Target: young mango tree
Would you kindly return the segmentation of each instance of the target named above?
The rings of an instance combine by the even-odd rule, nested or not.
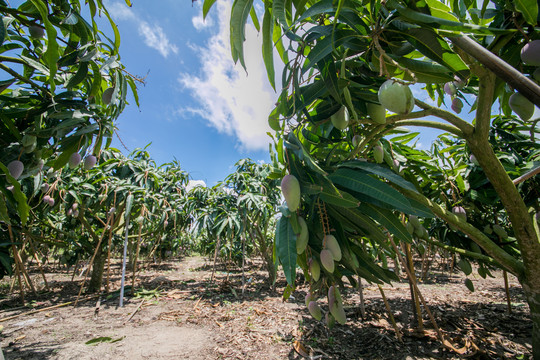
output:
[[[315,285],[320,289],[329,289],[330,310],[339,308],[340,298],[333,284],[343,275],[363,267],[352,233],[372,237],[376,232],[389,231],[395,240],[407,242],[412,240],[398,217],[400,213],[423,217],[432,213],[465,234],[507,271],[518,277],[529,304],[533,325],[533,357],[540,358],[540,232],[535,217],[537,205],[528,207],[514,182],[514,174],[507,171],[495,153],[489,137],[493,116],[512,122],[512,111],[524,121],[524,131],[531,131],[538,122],[531,120],[535,105],[540,107],[540,87],[534,81],[540,65],[538,19],[538,3],[533,0],[510,2],[499,1],[467,2],[430,0],[426,1],[370,1],[350,0],[309,2],[311,1],[263,1],[262,50],[270,81],[274,86],[273,45],[285,64],[278,104],[269,117],[269,124],[276,132],[276,152],[286,174],[284,190],[289,209],[279,221],[276,241],[279,259],[292,286],[297,260],[307,273],[309,259],[318,259],[326,264],[324,274]],[[402,131],[403,126],[418,126],[439,129],[463,140],[497,194],[507,217],[522,257],[514,257],[450,207],[437,204],[436,200],[423,194],[415,184],[423,180],[407,181],[391,170],[395,159],[391,142],[382,138]],[[232,58],[244,65],[244,29],[249,13],[255,24],[259,24],[253,0],[235,0],[232,6],[230,29]],[[300,228],[297,224],[299,214],[304,216],[309,229],[309,241],[304,255],[297,256],[295,246]],[[409,86],[414,84],[430,97],[429,103],[414,97]],[[470,105],[472,115],[460,116],[464,101]],[[202,10],[205,16],[215,1],[206,0]],[[355,256],[337,256],[337,248]],[[539,173],[536,167],[527,176]]]

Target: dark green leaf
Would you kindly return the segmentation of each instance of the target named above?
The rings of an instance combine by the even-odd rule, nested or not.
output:
[[[278,221],[277,225],[275,239],[278,258],[282,265],[288,284],[294,286],[296,274],[296,259],[297,255],[296,250],[296,235],[287,217],[282,216]]]
[[[368,172],[385,178],[396,185],[409,190],[416,192],[418,192],[414,185],[401,177],[391,170],[385,167],[378,164],[369,162],[356,160],[352,160],[344,163],[339,166],[341,167],[358,168]]]

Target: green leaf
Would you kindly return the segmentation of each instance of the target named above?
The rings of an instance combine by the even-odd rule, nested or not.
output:
[[[0,14],[0,47],[3,43],[5,39],[6,33],[6,31],[5,26],[3,21],[3,17]]]
[[[384,227],[396,237],[400,240],[407,242],[412,242],[412,237],[405,227],[397,217],[391,211],[379,208],[375,206],[364,203],[360,203],[359,210],[364,214],[369,216],[375,220]]]
[[[112,343],[118,342],[124,339],[125,337],[124,335],[123,337],[115,339],[113,339],[110,337],[98,337],[90,340],[85,343],[87,345],[93,345],[105,342]]]
[[[212,7],[216,1],[217,0],[205,0],[203,4],[203,19],[206,19],[206,15],[207,16],[209,11]]]
[[[321,40],[317,41],[317,43],[310,51],[304,64],[302,71],[304,73],[307,71],[317,63],[328,56],[333,51],[347,41],[355,38],[358,36],[355,31],[349,30],[338,30],[334,32],[333,36],[327,36]]]
[[[278,221],[276,228],[275,240],[276,244],[277,252],[278,257],[282,265],[288,284],[294,286],[296,274],[296,259],[297,255],[296,250],[296,236],[288,218],[283,216]]]
[[[84,63],[80,63],[77,71],[68,81],[66,85],[65,85],[67,89],[71,89],[85,80],[88,73],[88,63],[86,62],[82,62]]]
[[[327,184],[323,184],[323,188],[320,194],[320,199],[329,204],[336,205],[341,207],[350,208],[355,208],[359,205],[359,201],[353,196],[347,192],[341,191],[336,188],[332,186],[328,186]]]
[[[254,7],[251,7],[250,14],[250,16],[253,22],[254,26],[259,33],[260,31],[260,26],[258,18]]]
[[[20,183],[10,175],[9,171],[4,164],[0,163],[0,170],[2,170],[6,176],[6,177],[9,182],[14,188],[12,192],[14,197],[17,202],[17,211],[23,225],[27,222],[30,209],[26,195],[22,192]],[[7,192],[7,189],[3,189],[2,191]]]
[[[432,30],[421,28],[412,28],[402,34],[407,37],[409,42],[419,50],[422,54],[436,62],[459,74],[464,78],[468,75],[469,71],[468,67],[461,58],[461,57],[454,53],[445,40]]]
[[[396,185],[401,187],[418,193],[417,189],[415,188],[413,184],[404,179],[388,168],[378,164],[369,162],[356,160],[341,163],[340,167],[358,168],[368,172],[385,178]]]
[[[393,207],[393,208],[408,214],[412,212],[409,202],[406,197],[387,184],[360,171],[347,168],[340,168],[328,178],[335,183],[353,191],[366,195],[371,198],[374,198]]]
[[[451,8],[442,2],[438,0],[425,0],[430,10],[432,16],[456,22],[460,21],[459,20],[456,16],[451,13]]]
[[[49,80],[52,92],[54,92],[56,87],[55,78],[58,69],[57,66],[57,62],[60,56],[59,51],[59,47],[56,40],[57,32],[53,24],[49,21],[48,16],[48,9],[45,3],[40,0],[31,0],[32,3],[36,8],[39,12],[44,23],[45,28],[47,33],[47,49],[44,55],[44,58],[48,66],[49,70]]]
[[[231,49],[234,58],[239,59],[242,66],[246,69],[244,57],[243,44],[245,40],[245,25],[253,4],[253,0],[235,0],[232,7],[231,14],[230,27]]]
[[[474,292],[474,285],[471,280],[467,278],[464,283],[465,283],[466,287],[472,292]]]
[[[274,27],[273,22],[274,22],[272,14],[269,8],[266,8],[263,18],[262,35],[262,52],[263,58],[265,65],[268,78],[273,89],[276,90],[275,83],[275,71],[273,57],[273,31]],[[275,127],[270,126],[275,130]]]
[[[515,0],[514,3],[517,11],[521,13],[524,17],[528,24],[535,26],[537,25],[538,11],[539,11],[538,4],[536,0]]]
[[[10,224],[11,222],[8,213],[8,211],[5,199],[3,193],[0,193],[0,221],[5,222],[3,223]]]

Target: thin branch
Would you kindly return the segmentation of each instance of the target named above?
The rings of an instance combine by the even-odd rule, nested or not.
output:
[[[441,130],[447,132],[449,132],[463,138],[463,132],[455,126],[447,124],[434,121],[424,120],[401,120],[396,122],[395,121],[395,125],[400,126],[419,126],[432,128]]]
[[[475,128],[469,123],[459,117],[448,111],[437,108],[432,106],[417,99],[415,99],[415,104],[426,111],[424,116],[435,116],[439,118],[448,122],[458,128],[462,132],[464,137],[468,137],[468,136],[473,134]]]
[[[513,184],[516,185],[527,180],[532,177],[540,173],[540,166],[519,177],[513,180]]]

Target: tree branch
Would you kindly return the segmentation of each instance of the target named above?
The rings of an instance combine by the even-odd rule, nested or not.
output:
[[[405,195],[418,201],[432,210],[434,214],[444,220],[449,224],[453,225],[466,234],[466,235],[483,249],[496,261],[506,270],[518,277],[518,279],[523,279],[525,272],[525,268],[522,262],[519,261],[506,252],[485,235],[485,234],[470,224],[453,214],[419,193],[403,188],[399,190]]]
[[[448,111],[437,108],[432,106],[417,99],[415,99],[415,104],[425,110],[426,110],[425,115],[426,116],[430,115],[438,117],[448,122],[458,128],[462,132],[464,137],[466,137],[473,134],[475,128],[469,123],[457,116]]]
[[[439,122],[426,120],[402,120],[394,122],[396,126],[419,126],[433,128],[452,133],[462,138],[463,138],[463,132],[455,126]]]
[[[468,36],[450,36],[449,39],[452,43],[463,50],[470,56],[474,58],[500,78],[514,88],[537,106],[540,107],[540,86],[531,80],[493,53],[489,51]]]

